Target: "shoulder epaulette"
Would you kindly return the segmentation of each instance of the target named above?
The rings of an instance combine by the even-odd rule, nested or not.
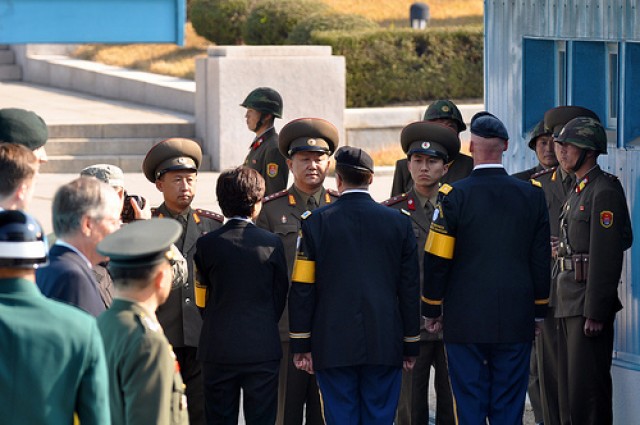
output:
[[[224,223],[224,216],[220,214],[211,211],[200,209],[196,209],[195,212],[198,216],[200,216],[218,221],[222,223],[223,221]]]
[[[305,212],[300,215],[302,216],[300,216],[303,220],[308,218],[308,217],[312,215],[312,212],[308,210],[306,211]]]
[[[557,169],[557,166],[556,166],[546,169],[540,171],[531,175],[530,179],[535,179],[543,175],[553,172]]]
[[[288,193],[288,189],[286,189],[269,195],[267,196],[263,199],[263,203],[266,203],[275,199],[277,199],[287,195]]]
[[[326,192],[330,194],[330,196],[336,197],[340,197],[341,196],[339,192],[337,190],[329,188],[328,189],[327,187]]]
[[[441,193],[445,195],[448,195],[453,189],[454,188],[450,185],[445,183],[439,189],[439,193]]]
[[[388,199],[382,202],[381,204],[387,206],[391,206],[403,201],[408,197],[407,193],[402,193],[402,194]]]
[[[533,186],[541,188],[542,187],[542,183],[539,181],[533,178],[531,178],[530,181]]]
[[[603,174],[608,177],[611,181],[616,181],[620,179],[615,175],[612,174],[605,171],[603,171]]]

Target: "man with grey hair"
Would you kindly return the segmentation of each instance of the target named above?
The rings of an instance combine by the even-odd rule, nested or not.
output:
[[[115,191],[104,183],[94,178],[81,177],[59,188],[54,197],[52,208],[53,226],[57,239],[50,252],[50,264],[46,267],[39,269],[36,274],[36,281],[41,291],[45,296],[74,305],[96,317],[108,308],[101,298],[97,283],[91,267],[105,259],[96,250],[96,245],[106,236],[119,228],[121,203]]]
[[[25,147],[20,145],[7,143],[0,143],[0,210],[11,210],[15,209],[26,210],[32,198],[35,178],[39,167],[39,164],[36,157],[32,151]]]

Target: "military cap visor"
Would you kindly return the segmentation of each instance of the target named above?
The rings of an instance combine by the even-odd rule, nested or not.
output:
[[[297,152],[306,151],[324,152],[331,156],[339,144],[339,134],[337,128],[332,124],[325,120],[317,118],[302,118],[291,121],[282,128],[279,134],[278,147],[282,155],[289,158]]]
[[[154,182],[164,174],[169,171],[180,170],[190,170],[197,171],[202,161],[202,151],[198,143],[190,139],[182,138],[171,138],[158,143],[148,152],[143,162],[142,168],[146,177],[150,182]]]
[[[170,262],[173,258],[172,244],[181,236],[182,227],[175,219],[153,218],[152,219],[133,222],[105,237],[97,246],[97,251],[102,255],[109,257],[109,267],[122,268],[141,268],[155,265],[165,260]]]
[[[546,130],[554,135],[554,137],[557,137],[564,126],[573,119],[579,117],[588,117],[600,121],[599,117],[592,111],[586,108],[578,106],[561,106],[554,108],[547,111],[544,116],[544,126]]]
[[[373,160],[368,153],[361,149],[349,146],[346,146],[341,148],[337,151],[335,156],[336,166],[340,166],[349,167],[358,170],[374,173],[374,164]]]
[[[446,126],[439,124],[426,121],[419,121],[408,125],[401,131],[401,145],[404,152],[409,156],[417,153],[441,158],[447,163],[456,156],[460,150],[461,145],[458,136],[453,130]]]
[[[45,145],[48,138],[48,129],[43,119],[34,112],[16,108],[0,109],[0,142],[19,144],[23,145],[31,150],[35,150]]]

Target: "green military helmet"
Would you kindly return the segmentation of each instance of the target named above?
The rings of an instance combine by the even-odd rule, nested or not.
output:
[[[424,121],[430,121],[438,119],[448,119],[452,120],[456,123],[459,133],[467,129],[460,111],[452,101],[444,99],[434,101],[432,104],[431,103],[425,112],[424,117]]]
[[[8,143],[21,144],[33,151],[43,146],[47,142],[48,136],[48,129],[43,119],[34,112],[17,108],[0,109],[0,141]]]
[[[593,150],[602,154],[607,154],[607,140],[606,133],[601,123],[596,119],[589,117],[577,117],[568,122],[563,128],[560,133],[554,140],[560,143],[566,143],[574,145],[582,149]]]
[[[246,108],[255,110],[264,113],[271,114],[275,117],[282,118],[283,108],[283,101],[281,95],[273,89],[268,87],[259,87],[250,92],[244,101],[239,105]]]
[[[529,140],[528,145],[529,148],[535,151],[536,147],[536,141],[538,137],[545,135],[552,135],[552,131],[546,128],[544,124],[544,120],[540,120],[534,127],[531,131]]]
[[[544,124],[546,131],[551,132],[556,137],[561,131],[563,126],[573,119],[579,117],[589,117],[594,119],[599,122],[599,117],[592,111],[586,108],[578,106],[558,106],[547,111],[544,115]]]

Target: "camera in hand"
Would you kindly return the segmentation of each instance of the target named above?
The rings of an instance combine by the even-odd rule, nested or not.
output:
[[[143,197],[138,195],[129,195],[125,190],[123,208],[121,214],[121,219],[123,223],[128,223],[136,220],[135,213],[130,200],[134,199],[140,209],[144,209],[147,200]]]

